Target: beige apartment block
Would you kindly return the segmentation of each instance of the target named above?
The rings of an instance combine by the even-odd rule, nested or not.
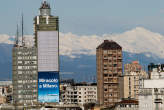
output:
[[[138,61],[134,61],[130,64],[125,64],[124,67],[124,75],[118,79],[121,79],[119,80],[120,82],[120,97],[123,98],[133,98],[138,100],[139,90],[143,85],[142,82],[143,84],[143,79],[146,79],[147,77],[147,75],[145,71],[143,69],[142,71],[142,66],[140,65]]]
[[[125,75],[127,76],[120,77],[120,91],[121,89],[120,93],[120,97],[123,98],[131,98],[138,99],[138,92],[139,88],[138,90],[139,85],[139,81],[137,81],[138,77],[137,76],[129,75]]]
[[[142,69],[142,67],[139,63],[139,61],[132,61],[132,63],[126,64],[124,66],[124,73],[127,74],[131,72],[140,72]]]
[[[120,45],[113,41],[104,40],[104,42],[100,45],[97,48],[96,52],[97,68],[97,85],[98,103],[102,106],[107,107],[112,106],[119,101],[120,97],[119,86],[119,78],[122,74],[122,48]]]

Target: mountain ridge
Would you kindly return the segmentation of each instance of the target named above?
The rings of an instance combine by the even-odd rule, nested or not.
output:
[[[68,56],[60,55],[60,75],[61,79],[66,79],[71,78],[75,79],[76,82],[85,81],[90,82],[95,82],[96,78],[96,56],[94,55],[84,55],[82,54],[75,58],[72,58]],[[0,60],[0,66],[1,68],[0,73],[1,77],[0,80],[11,80],[12,78],[12,47],[14,47],[10,44],[0,44],[0,53],[1,51]],[[153,62],[156,63],[160,63],[164,62],[164,59],[162,59],[157,57],[153,57],[149,56],[149,57],[143,53],[144,54],[139,54],[124,52],[123,50],[123,64],[128,63],[135,60],[139,60],[140,64],[146,69],[148,64]]]
[[[101,36],[95,35],[84,35],[80,36],[75,34],[69,33],[61,33],[60,31],[60,58],[61,77],[64,78],[74,78],[78,81],[85,81],[85,75],[87,79],[87,77],[96,76],[96,47],[101,44],[104,40],[113,40],[123,47],[123,63],[128,63],[131,61],[135,60],[139,60],[145,69],[146,68],[148,64],[153,62],[156,63],[163,63],[164,61],[164,36],[158,33],[153,32],[142,27],[137,27],[135,28],[122,33],[117,34],[105,34]],[[15,37],[2,34],[4,35],[0,35],[0,53],[1,51],[0,60],[0,65],[1,69],[0,74],[2,77],[1,76],[0,80],[11,79],[12,75],[12,44],[14,43],[13,38]],[[27,39],[26,39],[29,44],[33,44],[33,36],[31,35],[26,35]],[[82,75],[84,78],[79,77]],[[81,78],[82,80],[79,79]]]

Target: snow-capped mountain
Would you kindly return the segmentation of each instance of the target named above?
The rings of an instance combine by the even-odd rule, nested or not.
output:
[[[137,28],[118,34],[105,34],[101,36],[93,35],[88,36],[84,35],[80,36],[70,33],[60,33],[60,62],[61,78],[75,78],[77,82],[78,81],[91,81],[94,75],[95,77],[96,75],[96,47],[100,44],[106,39],[115,41],[123,47],[123,63],[126,63],[135,60],[139,60],[141,64],[147,68],[147,65],[152,62],[157,63],[164,63],[164,36],[158,33],[152,32],[146,29],[141,27],[137,27]],[[14,42],[13,37],[11,37],[7,35],[0,35],[0,68],[1,66],[0,75],[1,76],[0,80],[11,79],[12,69],[12,45]],[[30,45],[33,44],[32,36],[26,36],[28,37],[26,40]]]
[[[129,52],[132,53],[144,53],[146,56],[151,57],[151,56],[156,57],[164,58],[164,36],[158,33],[152,32],[144,28],[140,27],[136,27],[136,28],[125,32],[120,34],[105,34],[101,36],[94,35],[88,36],[84,36],[86,35],[81,36],[75,35],[71,33],[67,33],[67,34],[60,33],[60,44],[61,48],[60,51],[62,55],[66,55],[72,57],[76,57],[80,54],[89,55],[95,55],[96,51],[95,51],[97,46],[103,42],[103,40],[107,39],[109,40],[113,40],[117,42],[123,47],[123,51]]]
[[[135,27],[137,28],[133,29],[127,31],[123,33],[117,34],[105,34],[101,36],[96,35],[92,35],[86,36],[88,35],[83,35],[81,36],[70,33],[60,33],[60,55],[64,55],[66,56],[73,57],[71,58],[77,57],[82,54],[85,55],[95,55],[96,53],[96,47],[100,44],[106,39],[115,41],[123,47],[123,51],[133,53],[144,53],[146,56],[151,57],[151,56],[156,57],[164,58],[164,36],[158,33],[152,32],[142,27]],[[0,35],[0,43],[13,44],[13,36],[11,37],[7,35]],[[33,38],[33,37],[30,35],[26,36],[26,41],[27,39],[28,44],[33,44],[33,40],[29,40]]]

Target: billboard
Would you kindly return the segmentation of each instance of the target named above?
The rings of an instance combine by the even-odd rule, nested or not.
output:
[[[60,89],[59,84],[59,73],[57,72],[38,72],[38,101],[41,102],[50,102],[52,103],[59,102],[59,87]]]
[[[58,31],[38,31],[37,34],[38,38],[37,36],[38,52],[38,71],[59,71],[59,44]]]

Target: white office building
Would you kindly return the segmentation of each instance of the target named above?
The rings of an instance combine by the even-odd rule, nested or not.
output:
[[[97,103],[97,85],[95,84],[77,84],[73,85],[69,84],[61,84],[60,90],[61,94],[61,102],[65,104],[77,104],[82,105],[90,103]]]
[[[143,86],[144,87],[140,89],[139,94],[139,110],[164,110],[164,80],[163,76],[164,74],[163,70],[162,70],[157,67],[158,68],[154,67],[156,68],[153,68],[150,75],[150,79],[148,79],[144,80]]]

